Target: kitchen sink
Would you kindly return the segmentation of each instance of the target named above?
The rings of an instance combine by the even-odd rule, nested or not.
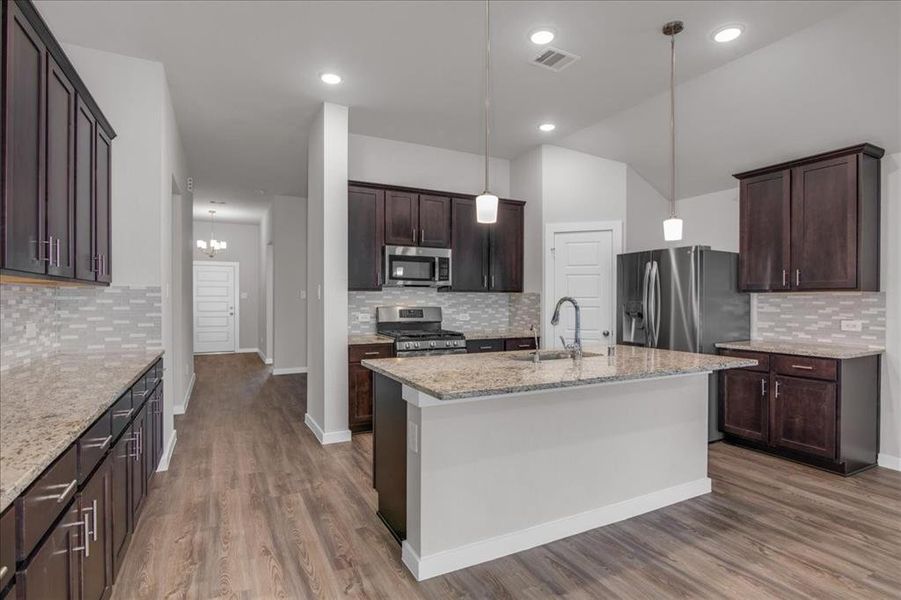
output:
[[[539,352],[540,361],[548,361],[568,359],[572,358],[571,352],[567,350],[543,350]],[[510,357],[514,360],[525,361],[533,361],[534,357],[534,352],[530,352],[526,354],[519,354]],[[584,351],[582,353],[582,358],[600,356],[600,353]]]

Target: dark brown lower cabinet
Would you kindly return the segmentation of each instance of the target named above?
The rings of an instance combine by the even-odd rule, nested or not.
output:
[[[728,370],[720,374],[720,427],[727,441],[749,446],[846,475],[874,466],[877,458],[879,439],[879,356],[870,356],[839,360],[777,354],[756,354],[751,352],[722,350],[723,354],[759,359],[760,366],[749,369]]]
[[[138,412],[133,422],[130,455],[132,460],[131,469],[131,511],[132,517],[131,522],[136,525],[146,496],[147,486],[147,481],[145,463],[145,452],[147,441],[147,403]]]
[[[94,473],[81,492],[79,500],[81,518],[86,524],[87,540],[85,544],[87,550],[82,553],[82,595],[81,600],[103,600],[112,589],[112,562],[110,536],[111,507],[110,503],[112,484],[112,459],[109,455]]]
[[[767,440],[769,416],[767,402],[768,374],[747,370],[738,369],[726,371],[721,379],[724,390],[724,400],[721,415],[721,429],[726,432],[752,440],[763,441]]]
[[[153,395],[150,410],[150,416],[153,428],[152,443],[152,451],[148,454],[151,458],[150,465],[148,472],[148,479],[159,465],[163,452],[163,386],[160,382]]]
[[[75,600],[79,599],[80,566],[85,540],[85,520],[81,518],[77,501],[72,501],[62,517],[40,545],[26,566],[17,573],[16,580],[20,600]]]
[[[393,346],[389,343],[378,343],[380,344],[350,345],[348,351],[349,358],[348,377],[348,428],[354,433],[371,431],[373,420],[373,372],[361,365],[361,361],[365,359],[387,358],[394,356]]]
[[[131,501],[130,497],[132,468],[133,460],[131,456],[132,440],[132,429],[130,425],[125,430],[113,449],[110,456],[111,464],[111,486],[110,509],[111,516],[110,535],[113,574],[118,573],[125,556],[128,545],[131,522]]]

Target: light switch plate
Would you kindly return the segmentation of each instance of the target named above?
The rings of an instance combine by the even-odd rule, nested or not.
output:
[[[863,324],[861,320],[842,320],[840,324],[841,331],[856,332],[861,332]]]

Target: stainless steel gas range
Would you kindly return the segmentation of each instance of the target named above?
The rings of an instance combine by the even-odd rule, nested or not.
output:
[[[417,307],[388,306],[377,308],[377,333],[394,338],[395,356],[403,357],[466,353],[466,341],[463,333],[442,329],[442,309],[438,307]]]

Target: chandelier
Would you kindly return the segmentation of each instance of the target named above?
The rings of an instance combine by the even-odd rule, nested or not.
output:
[[[215,257],[219,253],[227,249],[227,243],[223,240],[215,240],[213,231],[215,215],[216,211],[212,209],[208,211],[210,215],[210,237],[208,241],[200,239],[196,241],[197,248],[201,250],[205,254],[211,258]]]

